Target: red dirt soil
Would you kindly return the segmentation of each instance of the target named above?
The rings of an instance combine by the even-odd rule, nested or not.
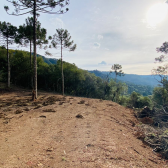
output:
[[[40,92],[38,99],[34,102],[31,101],[31,96],[30,92],[23,91],[17,92],[0,93],[0,167],[3,168],[65,168],[161,168],[168,167],[167,163],[162,159],[149,147],[142,143],[142,141],[136,138],[134,134],[136,133],[138,122],[134,116],[133,111],[127,108],[121,106],[113,102],[104,100],[94,99],[56,95],[47,93]]]

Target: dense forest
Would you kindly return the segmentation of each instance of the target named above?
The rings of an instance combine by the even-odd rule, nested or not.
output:
[[[141,108],[145,106],[148,106],[152,108],[154,102],[161,104],[165,104],[166,98],[162,96],[162,92],[163,92],[162,88],[158,87],[154,88],[153,95],[147,96],[143,96],[137,92],[133,91],[133,92],[129,91],[131,84],[128,85],[119,81],[115,81],[114,79],[105,79],[98,77],[94,74],[82,69],[78,68],[75,64],[71,64],[67,62],[63,62],[64,75],[65,93],[69,95],[79,96],[91,98],[97,98],[107,100],[111,100],[116,102],[122,105],[132,107]],[[43,90],[61,93],[61,60],[57,60],[57,63],[54,64],[50,63],[46,63],[47,61],[45,57],[37,56],[37,70],[38,88]],[[11,83],[18,86],[21,86],[32,89],[32,84],[31,80],[32,72],[30,65],[30,53],[28,52],[16,50],[9,50],[10,61],[11,75]],[[2,47],[0,49],[0,82],[7,82],[7,64],[6,49]],[[137,90],[141,90],[146,92],[143,87],[137,86]],[[135,90],[136,85],[132,86]],[[166,90],[163,91],[166,92]]]
[[[125,75],[121,77],[119,76],[117,80],[117,82],[119,82],[126,83],[128,87],[128,94],[130,94],[134,91],[144,96],[152,95],[152,94],[154,87],[155,86],[159,84],[158,81],[149,75],[144,77],[141,75],[125,74]],[[112,73],[105,71],[101,71],[103,72],[96,70],[92,70],[94,71],[88,71],[91,73],[95,74],[97,76],[103,78],[101,79],[106,79],[107,77],[108,75],[109,77],[109,78],[113,79],[115,78],[114,73]],[[151,80],[154,85],[150,85]]]

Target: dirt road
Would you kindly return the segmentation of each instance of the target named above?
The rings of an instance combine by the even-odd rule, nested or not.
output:
[[[131,110],[110,101],[104,101],[97,99],[91,99],[56,95],[52,95],[47,93],[41,93],[37,101],[32,102],[30,93],[26,92],[13,92],[0,94],[0,168],[34,168],[38,167],[43,168],[123,168],[162,168],[167,167],[166,162],[159,157],[153,152],[151,148],[145,145],[138,139],[134,135],[138,123]]]

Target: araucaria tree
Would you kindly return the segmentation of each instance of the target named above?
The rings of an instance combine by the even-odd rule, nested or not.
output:
[[[27,46],[29,43],[30,53],[30,68],[32,72],[32,52],[33,36],[33,20],[32,16],[30,19],[29,16],[26,20],[26,24],[21,25],[18,29],[18,33],[15,39],[15,42],[23,46]],[[41,28],[41,24],[38,20],[36,24],[36,44],[41,48],[43,44],[47,44],[48,43],[48,39],[47,41],[46,38],[47,30],[45,28]],[[32,75],[31,82],[31,87],[33,87],[33,77]]]
[[[0,31],[5,39],[6,39],[7,56],[7,63],[8,71],[7,69],[8,73],[8,88],[10,88],[10,62],[8,48],[9,48],[9,44],[12,44],[13,43],[16,36],[17,31],[17,27],[14,26],[9,23],[3,22],[1,23],[0,21]]]
[[[33,32],[34,50],[34,62],[34,83],[33,85],[35,93],[35,98],[37,98],[37,66],[36,49],[36,26],[37,16],[41,15],[40,14],[40,13],[57,14],[62,14],[68,11],[68,8],[64,8],[68,5],[69,5],[69,0],[17,0],[19,1],[13,0],[6,0],[11,3],[12,3],[15,8],[15,11],[10,14],[13,15],[17,16],[21,15],[28,14],[28,13],[33,14]],[[4,6],[4,8],[7,12],[9,15],[9,8],[8,6]],[[58,8],[55,12],[54,10],[57,6]]]
[[[115,65],[112,65],[111,69],[113,70],[109,72],[111,73],[114,72],[115,74],[115,81],[116,83],[117,76],[124,76],[124,72],[122,70],[122,66],[118,64],[113,64]]]
[[[21,25],[18,29],[18,33],[16,37],[15,42],[21,45],[26,46],[29,44],[30,52],[30,67],[32,62],[31,59],[32,48],[33,38],[33,18],[28,17],[26,20],[26,24]],[[38,21],[37,20],[36,27],[36,45],[39,45],[41,48],[43,44],[47,44],[48,42],[48,40],[46,38],[47,30],[45,28],[41,28],[41,23]]]
[[[63,67],[63,63],[62,56],[63,58],[62,51],[64,49],[68,49],[70,51],[74,51],[76,48],[76,43],[75,45],[73,40],[71,41],[70,42],[71,38],[71,37],[67,30],[61,29],[56,29],[56,33],[53,35],[51,44],[52,44],[53,47],[56,48],[60,47],[61,51],[61,63],[62,79],[62,93],[64,96],[64,80]]]

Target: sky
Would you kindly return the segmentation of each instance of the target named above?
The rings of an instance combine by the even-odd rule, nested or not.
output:
[[[152,69],[159,65],[154,63],[156,57],[162,55],[161,53],[157,53],[156,48],[161,46],[164,42],[168,40],[167,27],[168,29],[168,4],[163,0],[86,0],[70,0],[69,9],[67,13],[61,15],[41,14],[38,18],[42,27],[47,29],[47,36],[52,35],[56,33],[56,29],[60,28],[67,29],[71,36],[75,44],[77,44],[77,49],[73,52],[63,51],[63,60],[74,64],[79,68],[87,70],[91,70],[110,71],[113,64],[121,64],[123,71],[127,74],[150,75]],[[11,13],[13,9],[9,2],[5,0],[0,0],[0,9],[1,13],[0,17],[0,21],[4,21],[9,22],[15,26],[23,25],[27,17],[32,15],[13,16],[7,14],[3,8],[4,5],[9,5]],[[60,49],[51,49],[52,58],[60,59]],[[44,55],[44,51],[40,49],[36,49],[39,54]],[[29,48],[24,48],[20,47],[15,49],[29,50]]]

